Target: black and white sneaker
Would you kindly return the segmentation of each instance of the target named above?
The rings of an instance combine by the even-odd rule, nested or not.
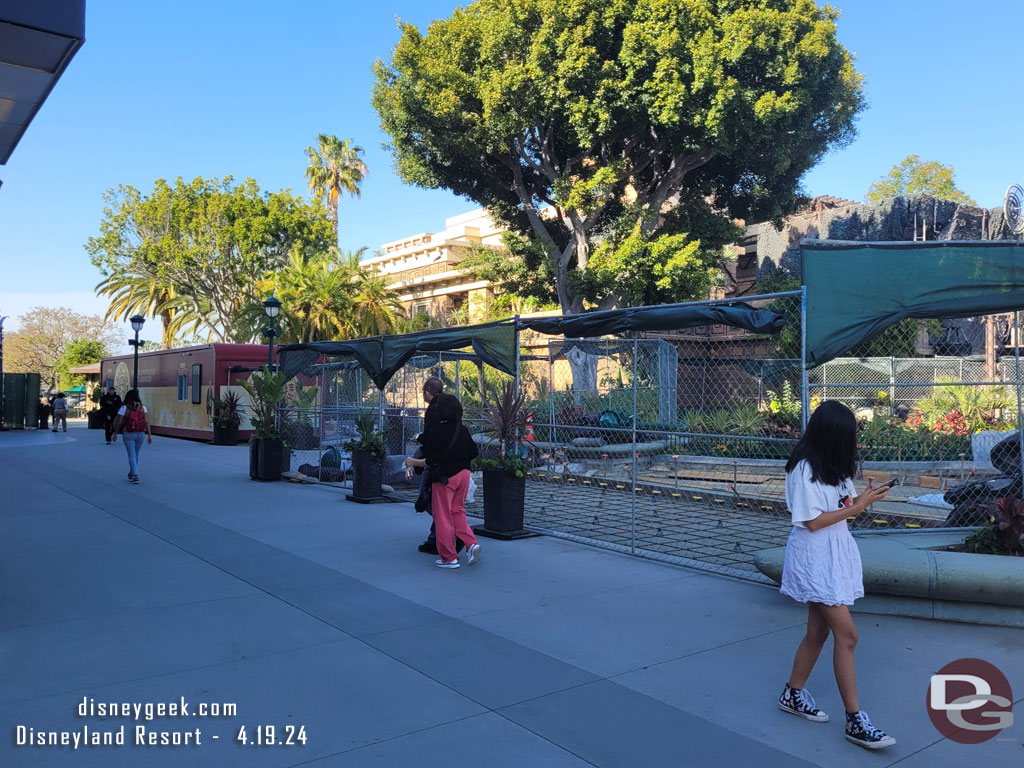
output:
[[[139,484],[139,476],[137,475],[133,475],[131,482],[133,484]]]
[[[895,739],[874,726],[871,722],[866,712],[862,710],[856,713],[847,713],[846,732],[846,740],[868,749],[879,749],[891,746],[896,743]]]
[[[805,688],[795,689],[786,684],[785,688],[779,699],[779,708],[790,713],[814,722],[829,722],[829,715],[816,707],[813,697]]]

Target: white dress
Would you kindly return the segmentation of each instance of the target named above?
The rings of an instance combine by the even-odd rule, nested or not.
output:
[[[801,461],[786,477],[786,501],[792,517],[793,526],[787,544],[780,592],[800,602],[817,602],[829,605],[851,605],[864,594],[861,558],[858,547],[849,530],[845,519],[836,524],[812,531],[805,526],[806,521],[814,519],[823,513],[849,507],[856,492],[851,480],[846,480],[837,487],[811,481],[811,470],[807,461]]]

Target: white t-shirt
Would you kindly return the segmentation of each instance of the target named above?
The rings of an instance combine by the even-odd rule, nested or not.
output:
[[[831,486],[820,482],[812,481],[812,471],[808,462],[804,459],[791,471],[786,474],[785,494],[787,506],[791,513],[792,524],[806,529],[806,521],[813,520],[823,513],[851,506],[852,500],[857,494],[851,479],[844,480],[839,486]]]
[[[127,412],[127,406],[123,406],[117,411],[118,415],[124,416]],[[142,409],[144,414],[148,413],[147,409],[143,404]]]

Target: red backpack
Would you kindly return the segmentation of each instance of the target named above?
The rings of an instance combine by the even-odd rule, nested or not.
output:
[[[127,408],[125,421],[124,432],[145,432],[147,427],[147,422],[143,408],[141,405],[136,408]]]

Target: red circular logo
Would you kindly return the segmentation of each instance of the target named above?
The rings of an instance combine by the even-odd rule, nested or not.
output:
[[[926,704],[931,721],[941,734],[953,741],[964,744],[979,744],[995,736],[1013,723],[1012,704],[1013,698],[1009,682],[1000,670],[989,662],[974,658],[966,658],[950,662],[931,678],[926,698]]]

